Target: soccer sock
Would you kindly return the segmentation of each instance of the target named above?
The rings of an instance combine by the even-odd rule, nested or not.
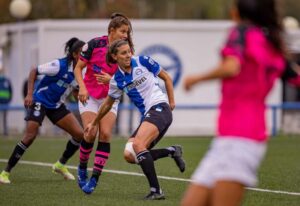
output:
[[[100,176],[105,165],[110,154],[110,143],[100,142],[98,142],[97,150],[96,150],[94,162],[94,166],[93,170],[92,177],[96,178],[96,181],[98,181],[99,177]]]
[[[27,149],[27,145],[25,145],[21,140],[15,147],[15,148],[9,159],[7,166],[5,170],[5,171],[10,172],[14,166],[18,163],[19,160],[22,156],[26,150]]]
[[[59,160],[60,163],[65,164],[66,164],[66,163],[69,159],[70,158],[71,158],[78,149],[80,145],[80,142],[78,142],[73,138],[71,138],[68,142],[66,146],[65,150],[62,156]]]
[[[173,154],[175,150],[175,148],[173,147],[167,147],[169,148],[157,149],[153,149],[149,151],[153,159],[153,161],[157,161],[155,160],[162,158],[170,156],[168,155],[173,155]]]
[[[82,169],[87,169],[87,165],[89,160],[90,154],[92,152],[94,143],[89,143],[84,140],[84,139],[81,141],[80,148],[80,161],[79,168]]]
[[[143,172],[147,178],[149,184],[152,192],[156,192],[158,193],[160,192],[160,188],[154,165],[154,162],[150,153],[148,150],[146,150],[137,154],[137,157],[139,164],[141,167],[143,171]]]

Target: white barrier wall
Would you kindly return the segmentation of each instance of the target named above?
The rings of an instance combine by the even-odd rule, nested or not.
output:
[[[219,50],[222,45],[227,30],[232,24],[227,21],[175,21],[143,20],[133,20],[133,39],[137,55],[143,53],[149,55],[159,62],[172,76],[176,80],[175,87],[175,96],[177,105],[202,104],[218,104],[219,98],[219,85],[218,81],[208,83],[200,86],[188,93],[184,92],[182,85],[182,80],[185,75],[197,72],[202,72],[211,68],[218,62],[219,54]],[[5,74],[12,80],[14,93],[12,105],[22,105],[23,101],[22,92],[23,83],[27,77],[32,66],[63,56],[64,43],[70,38],[74,36],[87,41],[94,37],[107,34],[107,30],[108,20],[44,20],[34,22],[22,23],[11,25],[4,25],[0,26],[0,34],[8,31],[12,34],[8,36],[11,43],[4,51],[4,56]],[[173,123],[168,132],[169,135],[189,135],[210,134],[214,133],[217,114],[215,110],[175,110]],[[23,120],[24,116],[24,112],[10,112],[8,116],[8,124],[11,131],[21,132],[25,125]],[[281,99],[280,85],[278,83],[267,101],[270,103],[279,103]],[[128,115],[125,111],[120,118],[121,133],[127,136],[128,130]],[[139,115],[135,112],[134,119],[134,129],[139,120]],[[43,129],[42,132],[50,132],[54,130],[51,126],[49,130]],[[268,124],[271,125],[271,119],[268,113]],[[46,128],[50,124],[46,122]]]

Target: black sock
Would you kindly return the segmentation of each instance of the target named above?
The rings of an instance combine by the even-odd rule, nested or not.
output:
[[[74,154],[78,149],[80,145],[80,142],[78,142],[73,138],[71,138],[68,142],[66,146],[65,150],[62,156],[59,160],[60,163],[65,164],[66,164],[66,163]]]
[[[153,161],[157,161],[156,160],[161,158],[168,157],[168,156],[173,154],[174,152],[174,150],[170,150],[169,148],[164,148],[162,149],[153,149],[149,151],[153,159]]]
[[[5,171],[10,172],[14,166],[18,163],[19,159],[20,159],[26,150],[27,148],[27,147],[22,141],[20,142],[16,145],[14,150],[10,157],[6,168]]]
[[[82,169],[87,169],[87,165],[89,160],[90,153],[92,152],[94,143],[89,143],[84,140],[84,139],[81,141],[80,148],[80,161],[79,168]]]
[[[160,193],[160,188],[154,165],[154,162],[150,153],[148,150],[146,150],[137,154],[137,157],[139,164],[141,167],[143,171],[143,172],[147,178],[149,184],[151,189],[151,191]]]
[[[93,171],[92,176],[94,178],[98,181],[99,177],[100,176],[110,154],[110,143],[100,142],[98,142],[97,150],[96,151],[95,155]]]

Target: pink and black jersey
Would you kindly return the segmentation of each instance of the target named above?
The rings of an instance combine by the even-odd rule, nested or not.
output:
[[[222,101],[221,99],[218,127],[219,136],[225,137],[230,136],[243,137],[252,139],[258,141],[265,141],[267,138],[265,120],[265,99],[272,88],[276,79],[282,75],[286,66],[284,57],[274,48],[268,40],[262,28],[251,25],[239,25],[232,29],[229,35],[227,42],[221,52],[223,58],[227,56],[234,56],[240,61],[240,72],[237,76],[223,79],[222,84]]]
[[[91,40],[85,45],[83,46],[82,51],[80,56],[80,60],[84,61],[87,65],[87,69],[84,78],[84,82],[87,89],[90,95],[91,96],[97,99],[101,99],[106,97],[108,93],[109,84],[99,84],[96,80],[94,74],[104,72],[109,74],[112,76],[114,75],[117,69],[117,64],[112,64],[109,66],[106,62],[106,55],[108,48],[108,36],[103,36],[101,37],[95,38]]]

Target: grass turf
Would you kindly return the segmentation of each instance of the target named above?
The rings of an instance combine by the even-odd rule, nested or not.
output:
[[[160,179],[160,183],[166,195],[166,201],[146,202],[141,199],[148,193],[149,188],[145,177],[116,174],[104,172],[100,180],[100,183],[93,194],[88,196],[84,194],[78,187],[75,181],[64,181],[61,176],[53,174],[50,167],[34,166],[22,164],[18,164],[11,173],[11,178],[12,184],[8,185],[0,185],[0,205],[26,206],[39,205],[70,205],[74,206],[79,205],[92,205],[129,206],[152,205],[159,206],[178,205],[188,183],[181,181]],[[291,137],[283,136],[271,138],[267,155],[259,172],[259,183],[258,188],[300,193],[300,166],[299,162],[300,154],[300,137],[296,136]],[[197,166],[199,161],[208,148],[211,138],[199,138],[183,137],[179,138],[165,137],[155,148],[178,144],[182,145],[184,149],[184,156],[186,160],[187,166],[185,173],[180,173],[173,160],[169,158],[162,159],[156,162],[156,166],[158,175],[188,179]],[[63,138],[49,138],[39,137],[23,156],[22,160],[43,162],[48,163],[54,163],[60,156],[64,149],[67,139]],[[294,196],[286,194],[279,194],[247,190],[243,205],[248,206],[252,205],[275,206],[287,205],[292,206],[300,206],[300,196]],[[122,156],[123,150],[126,140],[122,138],[114,138],[111,145],[111,155],[106,167],[107,169],[141,173],[141,169],[138,166],[129,164],[124,161]],[[19,140],[15,137],[0,137],[0,159],[8,159],[15,145]],[[76,166],[78,162],[78,152],[67,164]],[[5,163],[0,163],[0,169],[4,168]],[[69,170],[75,175],[77,170]]]

